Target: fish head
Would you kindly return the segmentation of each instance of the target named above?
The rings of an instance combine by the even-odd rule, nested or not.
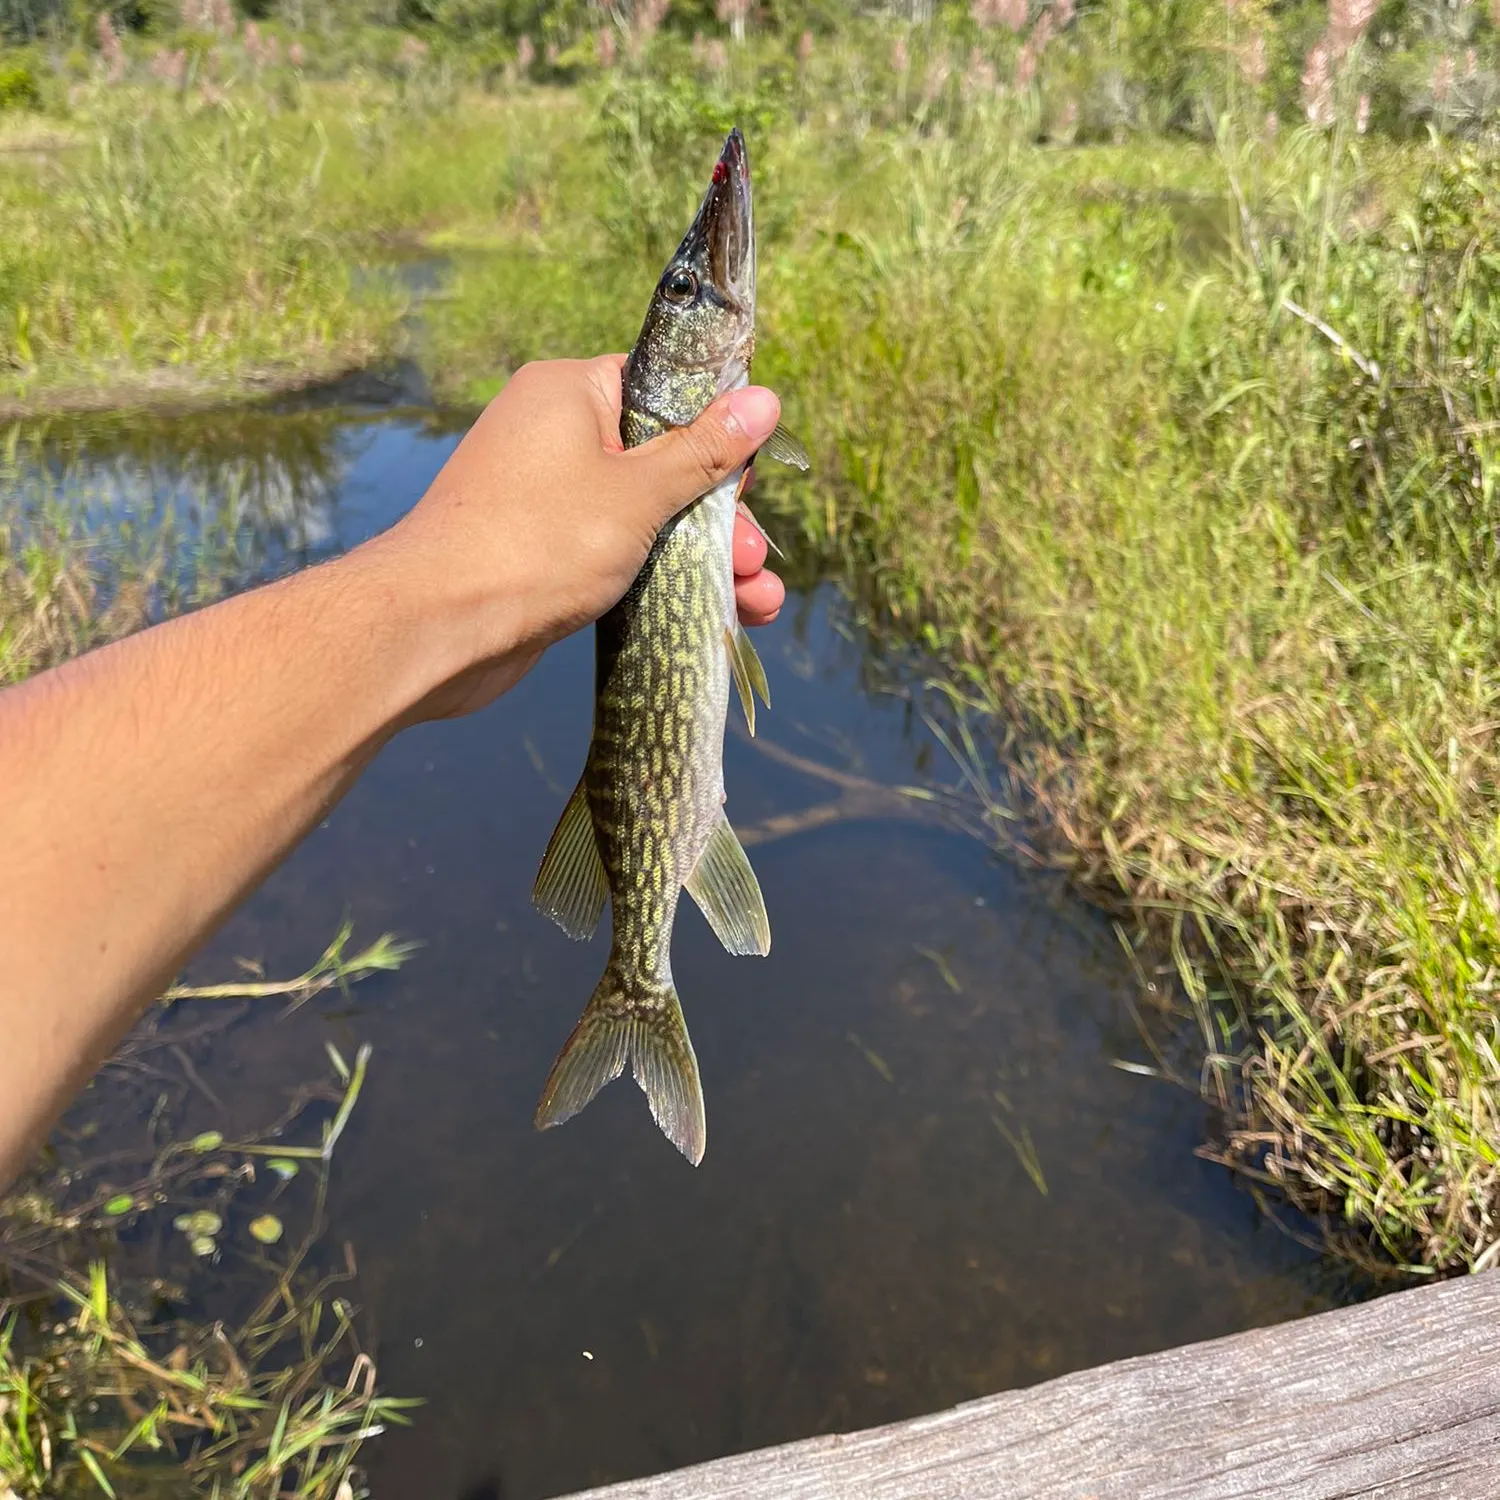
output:
[[[713,170],[711,181],[692,223],[657,284],[640,335],[626,365],[624,406],[665,426],[682,426],[694,420],[716,395],[746,382],[753,353],[756,269],[750,172],[743,136],[737,128],[730,132]]]

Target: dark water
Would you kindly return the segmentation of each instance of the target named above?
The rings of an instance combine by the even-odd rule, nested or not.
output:
[[[217,1038],[198,1064],[231,1131],[276,1116],[297,1082],[323,1071],[323,1042],[374,1044],[369,1082],[334,1163],[330,1242],[352,1244],[385,1389],[429,1398],[412,1431],[389,1434],[369,1451],[374,1495],[530,1500],[792,1438],[899,1418],[1084,1366],[1308,1313],[1351,1294],[1317,1258],[1265,1224],[1247,1195],[1193,1153],[1207,1126],[1193,1095],[1112,1065],[1145,1056],[1129,1011],[1138,986],[1106,921],[958,830],[894,815],[900,799],[853,797],[797,759],[885,785],[954,780],[951,764],[901,698],[862,685],[881,676],[832,587],[810,585],[758,639],[774,693],[759,747],[734,733],[725,754],[730,816],[747,834],[776,935],[767,961],[729,959],[694,910],[683,908],[673,960],[708,1094],[709,1152],[696,1172],[657,1134],[636,1088],[622,1080],[568,1127],[538,1136],[529,1122],[541,1081],[604,963],[604,939],[576,946],[528,906],[531,876],[585,751],[592,647],[584,637],[558,647],[516,691],[477,718],[408,732],[194,964],[193,979],[224,979],[243,955],[282,975],[302,970],[348,912],[366,938],[388,929],[426,945],[406,968],[282,1017],[268,1005]],[[57,434],[58,447],[110,523],[150,510],[185,537],[212,537],[216,564],[247,578],[356,543],[410,506],[456,441],[455,423],[420,411],[331,406]]]

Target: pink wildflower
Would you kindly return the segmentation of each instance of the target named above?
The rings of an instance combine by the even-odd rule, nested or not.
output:
[[[628,52],[632,59],[638,58],[645,46],[656,33],[668,11],[670,0],[638,0],[633,14],[627,42]]]
[[[1328,42],[1319,40],[1308,52],[1301,80],[1303,105],[1308,122],[1315,126],[1324,126],[1331,123],[1333,118],[1333,92],[1332,55]]]
[[[1378,0],[1330,0],[1327,42],[1334,57],[1341,57],[1357,43],[1368,27],[1378,7]]]
[[[1237,58],[1240,70],[1246,81],[1253,87],[1258,87],[1263,84],[1268,74],[1268,61],[1265,39],[1262,34],[1257,33],[1237,49]]]
[[[1028,16],[1028,0],[972,0],[970,14],[976,24],[985,29],[998,24],[1007,27],[1012,33],[1017,33],[1025,27]]]
[[[996,90],[997,80],[994,65],[986,59],[976,46],[971,53],[968,65],[961,79],[961,91],[966,102],[993,96]]]
[[[1039,59],[1038,50],[1030,38],[1019,50],[1015,64],[1014,85],[1018,92],[1023,92],[1029,89],[1035,78]]]
[[[716,0],[716,15],[720,22],[730,25],[731,35],[737,44],[745,40],[747,19],[751,6],[751,0]]]
[[[934,60],[929,66],[924,82],[923,93],[924,104],[931,104],[942,92],[951,74],[951,65],[945,57]]]
[[[1451,55],[1444,54],[1435,65],[1431,78],[1431,89],[1435,100],[1440,107],[1446,103],[1452,92],[1456,76],[1456,65]]]
[[[99,12],[96,22],[96,30],[101,56],[105,63],[107,81],[111,84],[118,84],[122,79],[126,69],[127,61],[123,45],[108,13]]]

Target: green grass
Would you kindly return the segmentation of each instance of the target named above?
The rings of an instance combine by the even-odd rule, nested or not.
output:
[[[125,1081],[88,1091],[54,1140],[47,1158],[0,1200],[0,1494],[22,1500],[101,1495],[127,1500],[190,1493],[242,1500],[342,1500],[357,1493],[359,1450],[388,1425],[408,1421],[414,1403],[379,1393],[374,1360],[359,1345],[357,1310],[346,1298],[353,1268],[333,1266],[316,1249],[325,1226],[328,1165],[367,1076],[368,1047],[350,1063],[329,1047],[333,1079],[301,1088],[287,1114],[258,1136],[231,1141],[215,1130],[176,1140],[170,1136],[166,1093],[143,1111]],[[351,955],[347,925],[309,972],[290,980],[178,989],[169,996],[180,1009],[231,998],[303,1003],[320,989],[400,966],[412,948],[387,936]],[[194,1076],[180,1041],[190,1039],[168,1019],[130,1039],[114,1062],[168,1081],[175,1066]],[[150,1275],[112,1275],[99,1257],[122,1226],[155,1244]],[[216,1320],[202,1323],[172,1311],[201,1288],[214,1293]],[[334,1110],[315,1144],[298,1144],[304,1110],[321,1101]]]
[[[763,230],[760,376],[778,385],[815,455],[816,483],[768,488],[784,512],[977,706],[1005,723],[1032,839],[1091,891],[1137,917],[1134,942],[1174,968],[1203,1032],[1205,1087],[1228,1121],[1218,1154],[1322,1217],[1334,1248],[1372,1266],[1430,1273],[1493,1264],[1500,1211],[1500,1029],[1493,1004],[1500,647],[1492,491],[1496,172],[1487,151],[1447,144],[1354,147],[1352,135],[1285,131],[1277,143],[1037,149],[1015,112],[955,111],[942,129],[863,131],[848,119],[792,120],[757,144],[756,171],[771,224]],[[429,319],[451,387],[479,396],[525,357],[628,344],[654,264],[645,244],[681,220],[714,129],[737,113],[732,93],[705,91],[703,129],[684,131],[680,103],[647,83],[631,103],[650,119],[612,117],[583,146],[597,164],[591,188],[457,278]]]
[[[319,122],[304,115],[273,118],[262,104],[185,111],[173,97],[141,91],[100,94],[92,113],[75,126],[76,142],[63,148],[24,154],[0,168],[0,194],[8,230],[0,249],[0,401],[21,407],[220,395],[259,386],[300,383],[386,357],[393,346],[401,302],[378,283],[357,289],[350,275],[351,258],[336,245],[322,213],[320,181],[328,146]]]
[[[478,402],[525,358],[628,346],[648,287],[684,223],[721,130],[736,119],[750,130],[762,250],[759,376],[777,385],[816,462],[811,485],[766,484],[765,495],[974,706],[998,718],[1031,840],[1134,921],[1143,961],[1175,970],[1203,1033],[1204,1085],[1228,1121],[1219,1154],[1325,1218],[1332,1245],[1357,1259],[1431,1274],[1494,1264],[1500,1239],[1500,1046],[1495,1009],[1500,599],[1493,467],[1497,361],[1496,154],[1485,144],[1354,136],[1356,71],[1340,89],[1336,130],[1264,132],[1265,90],[1297,86],[1287,58],[1260,94],[1233,83],[1213,141],[1122,129],[1101,105],[1098,38],[1061,57],[1041,88],[997,97],[955,38],[911,36],[908,72],[895,71],[890,32],[868,27],[796,61],[789,40],[734,53],[724,70],[667,35],[647,61],[563,92],[520,84],[494,92],[366,70],[333,82],[246,80],[226,107],[89,84],[68,127],[84,144],[11,163],[0,190],[26,229],[0,250],[0,338],[19,399],[112,379],[142,391],[174,371],[230,389],[267,370],[305,374],[389,352],[409,337],[443,396]],[[67,613],[69,568],[12,545],[0,554],[0,638],[16,662],[40,663],[91,638]],[[452,257],[451,280],[410,331],[403,298],[353,271],[389,243],[433,247]],[[1219,43],[1198,37],[1196,118],[1206,137]],[[1009,77],[1016,39],[995,33],[975,44]],[[1377,113],[1409,118],[1377,78]],[[1390,73],[1416,76],[1417,52]]]

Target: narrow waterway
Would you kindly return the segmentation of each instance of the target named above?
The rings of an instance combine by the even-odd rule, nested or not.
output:
[[[659,1136],[635,1087],[622,1080],[568,1127],[539,1136],[529,1121],[542,1080],[604,963],[604,938],[575,946],[529,906],[536,863],[583,758],[590,722],[591,640],[580,636],[555,649],[515,691],[483,714],[406,733],[193,965],[192,979],[224,979],[243,956],[275,976],[305,969],[347,912],[364,938],[388,930],[424,944],[407,966],[285,1015],[273,1001],[205,1044],[196,1067],[218,1103],[196,1117],[234,1131],[277,1116],[298,1082],[323,1071],[323,1044],[374,1046],[368,1083],[334,1161],[327,1241],[352,1246],[384,1389],[427,1399],[411,1430],[390,1432],[368,1450],[375,1497],[530,1500],[791,1438],[890,1420],[1100,1362],[1309,1313],[1352,1293],[1319,1259],[1267,1225],[1248,1196],[1193,1153],[1207,1127],[1194,1095],[1116,1066],[1145,1057],[1130,1011],[1138,984],[1106,920],[893,789],[954,785],[954,768],[851,620],[837,590],[794,559],[802,586],[758,641],[774,696],[754,744],[734,727],[725,754],[730,817],[745,834],[771,913],[775,946],[766,961],[726,957],[694,910],[683,908],[673,962],[708,1096],[709,1153],[696,1172]],[[354,545],[410,507],[456,442],[461,420],[369,398],[421,399],[398,382],[314,406],[75,425],[48,438],[61,489],[119,535],[175,538],[157,586],[167,604],[188,602],[216,576],[244,582]]]

